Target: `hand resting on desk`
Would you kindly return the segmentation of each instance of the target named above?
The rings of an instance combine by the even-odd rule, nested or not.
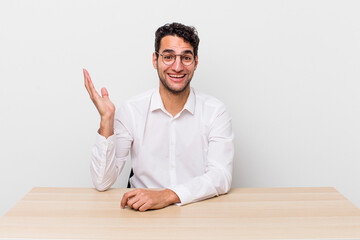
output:
[[[142,212],[151,209],[158,209],[163,208],[171,204],[178,203],[180,202],[180,200],[176,193],[169,189],[158,191],[143,189],[135,189],[124,194],[121,203],[121,208],[125,208],[126,205],[133,209],[138,210]]]

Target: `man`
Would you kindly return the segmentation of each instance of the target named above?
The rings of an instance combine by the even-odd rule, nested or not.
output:
[[[143,211],[162,208],[175,203],[182,205],[227,193],[230,189],[232,178],[232,165],[234,152],[231,119],[223,104],[216,99],[198,92],[190,87],[190,83],[198,64],[198,49],[199,39],[195,28],[176,23],[164,25],[157,30],[155,36],[155,51],[153,55],[153,66],[157,70],[159,78],[159,89],[150,90],[125,102],[115,111],[115,105],[110,101],[107,89],[101,88],[101,96],[97,93],[93,85],[88,72],[84,69],[85,86],[101,117],[100,127],[92,155],[91,172],[93,182],[97,190],[103,191],[111,187],[124,167],[129,151],[131,151],[133,174],[130,180],[132,187],[137,188],[125,194],[120,202],[123,209],[126,205],[136,210]],[[149,190],[145,188],[160,188],[165,189],[160,191]]]

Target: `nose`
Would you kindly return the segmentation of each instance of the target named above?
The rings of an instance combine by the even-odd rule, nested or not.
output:
[[[181,61],[181,56],[176,56],[175,61],[172,66],[172,70],[177,71],[175,72],[180,72],[182,71],[184,67]]]

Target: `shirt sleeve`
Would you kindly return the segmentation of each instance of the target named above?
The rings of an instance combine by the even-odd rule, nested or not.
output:
[[[125,107],[122,106],[116,111],[114,125],[114,134],[106,139],[105,137],[97,133],[96,140],[92,150],[92,156],[90,168],[91,175],[93,183],[96,189],[100,191],[105,191],[113,185],[124,167],[130,150],[133,139],[130,131],[129,130],[130,116],[125,110]]]
[[[208,137],[208,147],[207,164],[205,172],[203,175],[198,176],[183,184],[178,185],[169,188],[177,194],[181,201],[179,205],[183,205],[227,193],[231,189],[234,148],[234,142],[233,144],[234,135],[232,130],[231,117],[224,107],[218,112],[217,116],[211,125],[210,131]]]

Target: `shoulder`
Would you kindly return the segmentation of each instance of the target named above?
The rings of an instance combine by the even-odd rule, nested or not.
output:
[[[196,102],[196,106],[199,107],[205,108],[211,110],[211,109],[215,110],[220,109],[226,108],[225,107],[224,103],[215,97],[204,93],[193,88],[192,89],[193,91],[195,96]]]
[[[219,126],[230,121],[231,121],[231,117],[229,113],[226,108],[224,103],[215,97],[213,96],[208,95],[193,89],[195,95],[196,103],[196,108],[195,113],[196,111],[197,116],[199,116],[205,124],[205,125],[214,126]]]

